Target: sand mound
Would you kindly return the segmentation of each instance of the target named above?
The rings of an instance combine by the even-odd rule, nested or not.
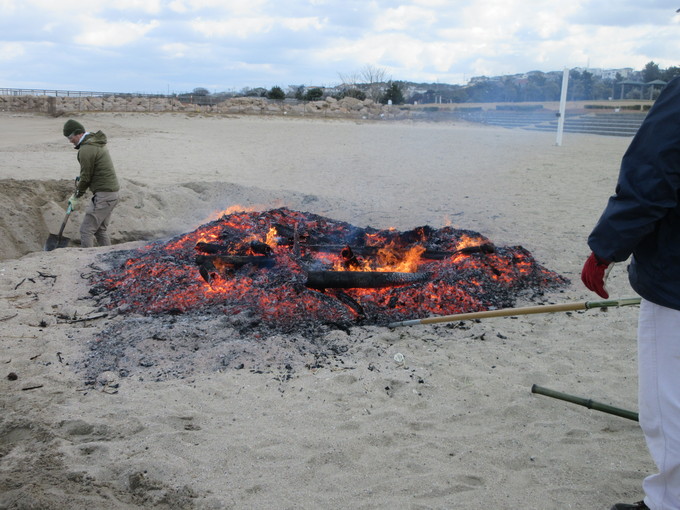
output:
[[[110,228],[112,243],[119,244],[134,241],[149,241],[165,238],[192,230],[230,206],[240,204],[245,208],[262,208],[264,204],[294,204],[300,207],[305,207],[319,199],[311,195],[290,192],[275,194],[261,189],[220,182],[192,182],[152,187],[146,184],[121,178],[123,192]],[[30,253],[43,250],[49,233],[58,234],[65,217],[67,202],[73,190],[73,182],[65,180],[28,180],[4,179],[0,182],[0,234],[5,241],[0,248],[0,260],[14,259]],[[71,246],[79,247],[79,229],[85,204],[81,203],[68,218],[63,235],[71,240]]]

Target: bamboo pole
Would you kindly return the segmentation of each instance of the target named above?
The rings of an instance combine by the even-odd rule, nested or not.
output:
[[[572,311],[585,310],[596,308],[616,307],[634,305],[640,304],[640,298],[620,298],[600,301],[592,301],[525,307],[504,309],[465,313],[450,315],[394,322],[386,325],[391,328],[403,326],[421,325],[430,324],[487,318],[513,316],[543,313],[548,313]]]
[[[639,421],[639,414],[631,411],[615,407],[588,399],[583,398],[570,395],[538,386],[534,384],[531,389],[532,393],[540,394],[572,403],[583,406],[588,408],[629,419],[633,421]]]

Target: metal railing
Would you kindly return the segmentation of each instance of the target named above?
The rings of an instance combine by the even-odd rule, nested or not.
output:
[[[0,95],[11,96],[40,96],[63,97],[127,97],[169,97],[162,94],[128,93],[112,92],[80,91],[59,90],[49,89],[28,89],[6,88],[0,88]]]

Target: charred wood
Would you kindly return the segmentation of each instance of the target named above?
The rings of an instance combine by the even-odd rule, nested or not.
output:
[[[453,254],[468,254],[479,253],[486,254],[495,253],[496,249],[494,245],[490,243],[486,243],[479,245],[462,248],[453,252]]]
[[[197,266],[210,262],[216,267],[219,265],[230,267],[234,269],[237,269],[246,265],[250,264],[260,268],[268,268],[273,267],[276,263],[275,258],[261,255],[247,255],[243,256],[237,255],[199,255],[195,258]]]
[[[347,289],[356,288],[380,288],[396,286],[429,280],[430,276],[428,273],[377,272],[351,271],[309,271],[307,277],[306,286],[314,289],[339,288]]]
[[[294,230],[293,245],[293,256],[297,258],[301,257],[300,256],[300,233],[298,229],[298,223],[296,223],[295,226]]]
[[[194,259],[199,268],[199,272],[205,281],[211,283],[213,273],[225,274],[236,270],[247,265],[251,265],[260,268],[268,268],[273,267],[276,263],[275,258],[261,255],[253,256],[221,255],[199,255]]]
[[[300,229],[297,223],[292,227],[278,223],[277,222],[274,226],[278,236],[277,243],[284,245],[291,245],[296,243],[306,243],[309,237],[309,233]]]
[[[385,248],[377,246],[367,246],[351,247],[347,245],[303,245],[305,249],[312,251],[331,253],[339,253],[347,260],[352,257],[360,256],[367,257],[375,256]],[[494,245],[490,243],[486,243],[479,245],[466,247],[456,250],[440,250],[426,249],[421,255],[422,258],[432,260],[440,260],[460,254],[465,254],[467,255],[477,253],[486,254],[495,253],[496,249]],[[350,254],[347,258],[345,253]]]
[[[255,254],[268,256],[272,255],[273,251],[271,247],[267,244],[263,242],[259,241],[251,241],[249,244],[249,248],[250,252]]]
[[[357,314],[358,318],[365,318],[366,314],[364,309],[360,303],[352,297],[341,290],[335,289],[331,295],[338,299],[341,302]]]
[[[229,253],[233,251],[232,247],[217,244],[213,243],[199,242],[195,244],[195,249],[200,252],[208,254]]]
[[[340,253],[343,259],[343,263],[346,268],[350,269],[354,268],[354,269],[362,267],[361,261],[357,257],[349,246],[344,246]]]
[[[231,254],[235,251],[233,246],[227,246],[214,243],[198,242],[195,247],[197,251],[208,254]],[[263,255],[268,256],[274,252],[269,245],[260,241],[252,241],[246,245],[249,254]]]

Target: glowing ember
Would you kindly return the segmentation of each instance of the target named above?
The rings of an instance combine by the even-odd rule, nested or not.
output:
[[[102,272],[92,278],[92,291],[104,306],[126,313],[149,314],[248,314],[264,326],[289,331],[316,323],[341,327],[353,324],[384,324],[392,321],[512,306],[519,295],[531,297],[566,284],[567,280],[537,264],[529,252],[521,247],[496,247],[485,237],[475,232],[447,227],[436,229],[426,226],[404,232],[359,227],[320,216],[282,208],[268,211],[231,213],[167,242],[158,242],[125,254],[127,258],[123,266]],[[121,255],[115,252],[109,256],[112,260]]]

